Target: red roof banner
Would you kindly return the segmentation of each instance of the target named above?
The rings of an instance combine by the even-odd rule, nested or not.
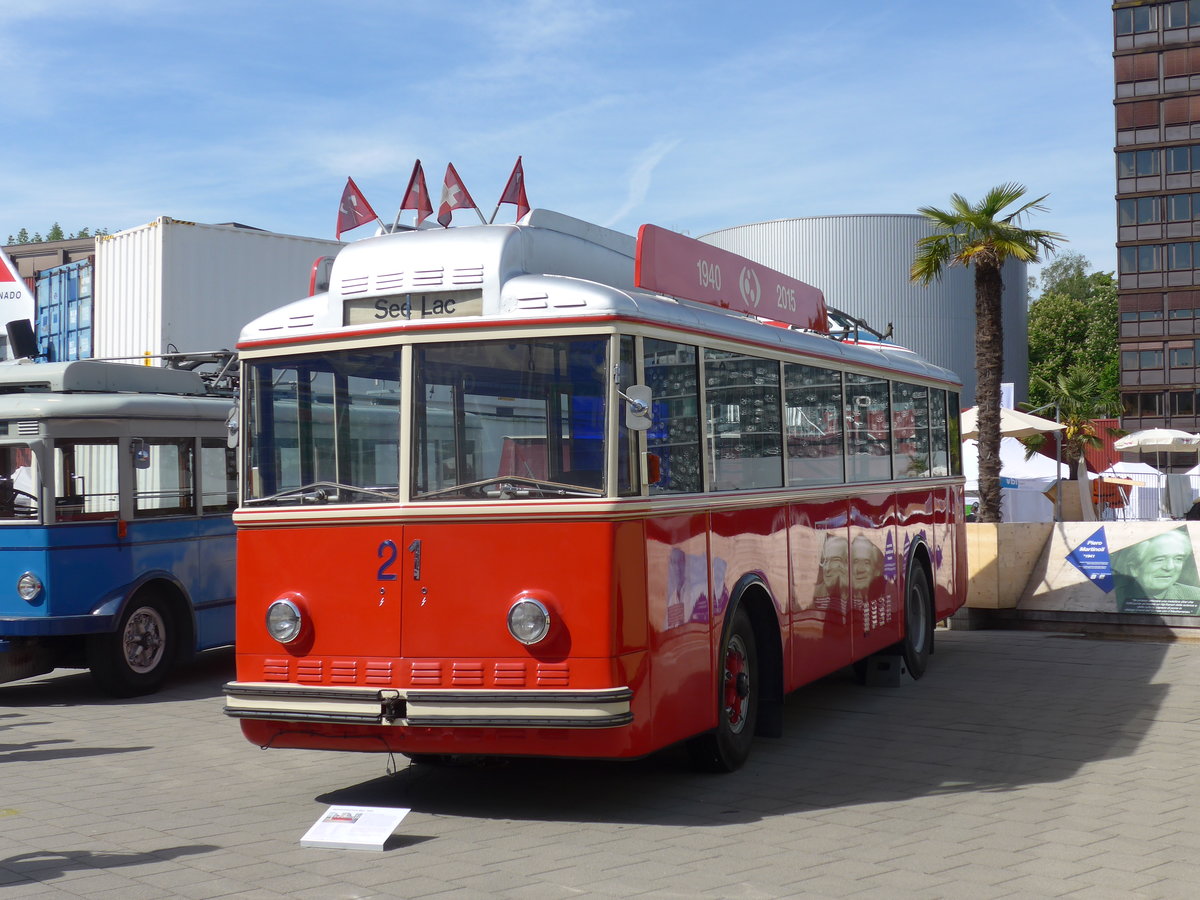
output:
[[[646,224],[639,229],[635,261],[635,284],[646,290],[712,305],[814,331],[828,332],[828,323],[823,293],[815,287],[731,252],[660,227]]]

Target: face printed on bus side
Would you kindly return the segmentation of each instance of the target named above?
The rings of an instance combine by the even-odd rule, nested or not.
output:
[[[852,584],[855,591],[865,593],[874,579],[882,575],[882,554],[868,539],[860,535],[854,539],[852,564],[851,568]]]
[[[849,545],[846,538],[828,534],[822,549],[820,580],[824,587],[824,592],[830,596],[839,596],[845,592],[848,580]]]

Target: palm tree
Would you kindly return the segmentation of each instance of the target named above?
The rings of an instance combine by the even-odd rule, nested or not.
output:
[[[1104,442],[1094,420],[1114,417],[1120,413],[1120,403],[1103,397],[1092,372],[1082,367],[1075,367],[1065,373],[1059,373],[1052,382],[1035,375],[1033,381],[1043,395],[1049,397],[1056,408],[1058,421],[1066,426],[1062,433],[1062,461],[1070,465],[1069,479],[1079,479],[1085,450],[1102,446]],[[1039,435],[1024,441],[1027,447],[1037,449],[1052,436]]]
[[[1014,182],[994,187],[974,206],[958,193],[952,195],[949,212],[929,206],[917,210],[935,225],[936,233],[918,240],[910,275],[912,281],[926,285],[940,277],[944,269],[954,265],[974,267],[976,330],[976,403],[978,407],[980,522],[1000,522],[1000,427],[1000,389],[1003,356],[1002,299],[1003,287],[1001,268],[1009,257],[1026,262],[1039,262],[1041,251],[1052,253],[1065,238],[1056,232],[1022,228],[1019,221],[1031,211],[1044,211],[1043,196],[1006,213],[1006,209],[1023,198],[1027,188]]]

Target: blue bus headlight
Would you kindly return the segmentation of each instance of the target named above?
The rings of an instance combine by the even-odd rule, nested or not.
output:
[[[293,641],[302,633],[304,621],[300,608],[293,601],[286,599],[279,599],[270,604],[266,613],[266,626],[269,633],[273,638],[281,643],[288,643]]]
[[[517,601],[510,609],[507,616],[508,631],[518,641],[527,645],[536,643],[544,639],[550,631],[551,617],[546,606],[539,601],[525,596]]]
[[[30,572],[25,572],[18,578],[17,585],[17,592],[20,597],[26,601],[31,602],[37,599],[41,594],[43,590],[43,585],[41,581],[37,576]]]

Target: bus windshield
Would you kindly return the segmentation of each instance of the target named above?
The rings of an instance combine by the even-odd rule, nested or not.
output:
[[[503,499],[594,496],[604,494],[604,434],[608,338],[602,337],[545,337],[516,340],[427,344],[414,346],[414,445],[412,498],[416,499]]]
[[[400,349],[348,350],[260,363],[247,368],[250,416],[249,469],[246,503],[254,505],[295,505],[311,503],[371,503],[398,499],[400,390]]]

